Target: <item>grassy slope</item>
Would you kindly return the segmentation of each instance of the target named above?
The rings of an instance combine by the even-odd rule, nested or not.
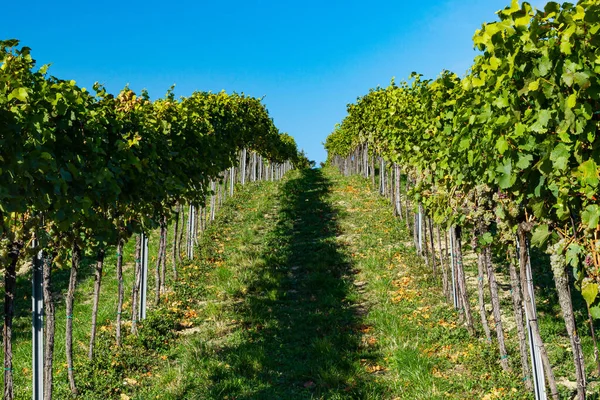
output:
[[[361,178],[343,178],[330,170],[295,172],[281,185],[267,184],[240,198],[213,228],[203,243],[204,254],[187,269],[195,288],[188,304],[199,314],[194,327],[189,329],[165,355],[168,361],[154,371],[153,377],[140,384],[130,394],[132,398],[193,399],[294,399],[313,398],[366,399],[529,398],[521,391],[519,377],[501,372],[493,347],[468,337],[464,329],[456,327],[456,315],[444,304],[441,294],[429,289],[436,286],[410,250],[403,246],[406,236],[401,224],[393,218],[386,202],[374,195]]]
[[[13,370],[15,394],[15,399],[31,399],[31,393],[31,271],[27,271],[17,277],[17,291],[13,332]],[[86,361],[90,335],[95,261],[93,254],[87,254],[81,262],[78,278],[73,316],[74,320],[73,329],[75,359],[76,382],[83,385],[85,398],[86,375],[95,368]],[[52,281],[53,294],[56,305],[56,327],[54,365],[54,398],[68,398],[70,394],[67,378],[67,369],[65,353],[65,332],[66,318],[64,298],[67,291],[70,265],[68,261],[63,267],[53,266]],[[110,346],[114,345],[114,323],[117,308],[116,247],[107,248],[103,272],[101,294],[98,313],[99,338],[97,344],[99,357],[106,356]],[[124,259],[123,276],[125,289],[123,314],[124,318],[123,333],[126,337],[130,329],[131,311],[131,289],[133,284],[135,239],[132,238],[124,247]],[[149,243],[149,273],[148,306],[152,307],[154,296],[154,269],[158,250],[159,230],[151,233]],[[170,281],[170,254],[168,260],[168,281]],[[3,299],[4,291],[2,286],[0,293]],[[3,384],[3,376],[0,374],[0,384]],[[168,234],[172,235],[172,228]]]
[[[182,278],[161,306],[152,311],[138,337],[128,336],[122,349],[113,348],[116,282],[114,278],[114,253],[107,258],[101,312],[97,362],[85,362],[93,285],[89,266],[84,266],[77,293],[75,315],[76,371],[83,398],[242,399],[358,398],[363,399],[532,398],[522,391],[518,365],[514,365],[515,374],[505,374],[500,369],[495,345],[490,346],[482,340],[470,338],[457,323],[457,314],[443,302],[440,287],[408,246],[410,241],[403,224],[392,216],[388,203],[370,190],[367,182],[357,177],[345,178],[330,170],[293,172],[281,183],[250,184],[226,203],[217,220],[201,240],[200,253],[194,261],[181,267]],[[538,296],[542,327],[557,375],[572,375],[565,335],[551,291],[542,290]],[[18,398],[29,398],[30,383],[29,288],[24,275],[20,283],[18,331],[15,342],[15,375]],[[63,351],[64,307],[57,308],[56,399],[69,397]],[[130,298],[133,243],[127,244],[126,301]],[[68,271],[55,273],[57,295],[66,287]],[[507,333],[512,360],[519,361],[513,332]],[[583,335],[588,364],[593,363],[589,338]],[[151,239],[150,255],[156,253],[157,232]],[[535,280],[548,278],[539,267]]]

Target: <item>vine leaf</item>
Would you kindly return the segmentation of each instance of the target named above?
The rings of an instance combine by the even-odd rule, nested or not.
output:
[[[581,213],[583,223],[587,225],[589,229],[593,230],[597,228],[599,223],[600,217],[600,207],[596,204],[588,205],[585,210]]]
[[[540,110],[540,111],[537,117],[537,121],[530,127],[531,130],[537,133],[545,133],[547,128],[548,123],[551,117],[551,113],[550,110]]]
[[[590,186],[594,187],[598,186],[599,182],[599,173],[597,165],[593,159],[590,159],[580,164],[578,168],[581,178],[582,183]]]
[[[567,263],[574,267],[577,267],[579,263],[579,255],[582,251],[583,249],[580,245],[576,243],[573,243],[569,245],[569,246],[566,253],[566,259]]]
[[[600,319],[600,306],[592,306],[594,307],[590,307],[590,313],[594,319]]]
[[[497,168],[497,172],[499,172],[498,183],[501,189],[506,189],[511,187],[514,181],[512,173],[512,164],[511,160],[507,160],[504,164]]]
[[[497,141],[496,146],[497,149],[500,154],[504,154],[505,151],[508,150],[509,146],[507,141],[504,136],[500,136]]]
[[[517,163],[517,167],[523,170],[529,167],[534,157],[530,154],[519,154],[519,159]]]
[[[572,93],[567,99],[566,104],[567,108],[572,109],[576,104],[577,98],[576,94]]]
[[[546,224],[542,225],[538,225],[534,230],[532,234],[531,242],[532,244],[533,245],[537,247],[541,247],[546,241],[550,235],[549,228],[550,227]]]
[[[553,162],[553,166],[557,169],[562,170],[566,169],[568,163],[569,157],[569,147],[562,143],[559,143],[554,149],[551,153],[550,158]]]
[[[552,67],[552,64],[548,56],[545,56],[540,59],[540,61],[538,65],[540,76],[544,76],[548,74]]]
[[[14,89],[8,97],[8,101],[14,98],[18,99],[20,101],[24,102],[27,100],[28,94],[27,90],[23,87],[19,88]]]
[[[581,293],[585,300],[589,307],[593,302],[594,302],[598,294],[599,289],[597,284],[593,282],[589,279],[584,279],[583,284],[582,282]]]

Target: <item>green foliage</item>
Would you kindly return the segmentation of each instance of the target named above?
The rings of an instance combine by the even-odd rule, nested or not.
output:
[[[445,70],[436,80],[426,81],[414,73],[408,82],[392,83],[386,88],[375,88],[348,107],[348,115],[327,139],[325,145],[330,159],[335,156],[347,157],[359,144],[367,144],[370,152],[400,166],[414,187],[408,194],[433,214],[436,221],[450,225],[456,223],[468,224],[482,219],[488,224],[497,219],[499,231],[497,246],[503,246],[506,253],[514,241],[514,233],[519,223],[528,222],[534,225],[532,243],[540,247],[569,236],[575,242],[561,250],[578,273],[577,280],[589,277],[600,283],[597,272],[600,268],[600,142],[598,138],[600,127],[600,53],[598,35],[600,28],[600,5],[595,0],[581,0],[577,4],[549,2],[543,10],[534,10],[529,4],[516,1],[498,13],[499,21],[484,24],[474,35],[473,42],[480,53],[463,79]]]
[[[92,93],[72,82],[46,76],[47,66],[36,70],[28,47],[18,48],[18,40],[0,41],[0,237],[7,243],[30,238],[32,227],[39,227],[41,215],[44,225],[39,233],[40,246],[54,248],[59,264],[73,240],[95,247],[104,247],[134,233],[156,227],[163,216],[169,217],[176,203],[202,204],[210,193],[210,182],[220,179],[222,172],[236,163],[238,151],[243,148],[258,152],[269,162],[282,163],[287,160],[301,161],[294,138],[278,131],[261,100],[240,94],[198,92],[176,101],[171,89],[162,100],[151,101],[147,93],[136,94],[127,87],[115,96],[108,93],[100,84],[95,84]]]
[[[237,165],[239,151],[244,148],[262,155],[266,164],[302,161],[293,137],[277,130],[262,100],[241,94],[197,92],[188,97],[176,99],[171,89],[164,98],[152,101],[146,91],[136,94],[127,87],[114,96],[96,82],[91,91],[77,86],[75,82],[48,76],[48,66],[37,69],[28,47],[19,48],[18,40],[0,41],[0,265],[5,266],[9,261],[9,251],[14,247],[24,247],[22,257],[30,257],[41,248],[54,256],[52,263],[57,269],[65,266],[74,242],[81,248],[94,253],[140,232],[148,232],[174,213],[176,204],[189,203],[200,206],[211,193],[210,182],[222,179],[223,171]],[[107,356],[111,364],[96,363],[86,367],[87,381],[107,398],[115,398],[117,393],[112,391],[120,367],[142,369],[145,357],[139,356],[140,365],[125,365],[136,358],[129,350],[134,347],[160,349],[173,337],[174,317],[168,313],[168,317],[150,316],[136,343],[124,343],[123,351]],[[31,243],[34,233],[39,247],[32,249]],[[68,398],[70,393],[60,392],[57,398]]]
[[[443,303],[442,294],[428,289],[433,279],[411,249],[405,248],[406,233],[388,210],[388,204],[369,190],[366,181],[357,177],[343,177],[326,167],[323,171],[296,170],[280,183],[263,185],[239,192],[203,237],[201,257],[182,269],[181,285],[191,287],[187,293],[176,295],[199,312],[198,323],[193,331],[176,339],[166,362],[158,362],[158,370],[127,393],[132,399],[160,398],[173,399],[192,398],[221,399],[225,396],[263,399],[379,399],[408,398],[447,399],[482,398],[499,387],[504,387],[503,398],[516,399],[528,398],[516,373],[501,373],[494,348],[475,338],[470,338],[465,330],[448,323],[457,315]],[[398,284],[408,275],[407,286]]]
[[[176,331],[178,327],[178,323],[183,317],[180,313],[172,312],[163,308],[158,308],[150,311],[145,319],[141,322],[142,328],[136,338],[136,342],[144,348],[150,350],[159,351],[168,348],[169,342],[174,339]]]

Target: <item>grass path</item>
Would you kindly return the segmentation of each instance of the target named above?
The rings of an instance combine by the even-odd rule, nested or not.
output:
[[[179,285],[179,295],[169,298],[166,307],[184,317],[183,328],[144,378],[137,376],[128,387],[123,388],[124,398],[201,399],[367,399],[527,398],[516,375],[501,373],[494,347],[468,336],[465,330],[456,326],[456,315],[443,301],[442,295],[428,288],[437,287],[411,251],[403,245],[407,237],[400,222],[393,219],[389,205],[370,191],[366,182],[356,177],[345,179],[331,170],[294,171],[282,183],[266,183],[244,191],[225,206],[219,219],[203,237],[200,257],[182,269],[183,280]]]
[[[503,318],[512,373],[502,373],[495,342],[469,337],[453,309],[444,302],[439,283],[412,250],[412,240],[403,222],[392,216],[390,204],[370,189],[370,183],[359,177],[342,177],[333,169],[293,171],[282,181],[237,185],[236,196],[227,199],[216,220],[202,236],[196,258],[179,266],[180,280],[173,284],[169,265],[166,287],[171,288],[159,306],[152,304],[138,335],[130,334],[131,294],[134,239],[125,248],[124,346],[115,347],[116,288],[114,247],[107,249],[99,314],[99,329],[94,361],[87,361],[93,288],[93,254],[89,254],[80,267],[73,320],[76,381],[83,399],[389,399],[532,399],[531,394],[523,391],[516,338],[506,274],[501,265],[496,268],[504,301]],[[560,384],[561,398],[571,398],[574,391],[574,376],[569,345],[546,256],[534,253],[532,265],[535,276],[539,321],[552,366]],[[17,286],[13,363],[16,399],[31,399],[31,300],[30,271],[22,267]],[[54,366],[54,398],[70,398],[64,351],[65,295],[69,274],[68,265],[53,268],[53,289],[57,315]],[[575,295],[576,315],[587,362],[589,398],[597,400],[600,388],[583,299]],[[153,298],[155,260],[159,233],[151,232],[150,246],[149,297]],[[475,311],[476,268],[469,253],[465,253],[465,266]],[[167,260],[171,260],[171,226]]]

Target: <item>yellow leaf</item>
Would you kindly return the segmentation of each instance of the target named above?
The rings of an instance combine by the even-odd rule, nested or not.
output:
[[[530,22],[531,18],[529,15],[526,15],[515,19],[515,24],[517,27],[521,26],[525,26]]]
[[[533,81],[529,83],[528,87],[529,91],[534,91],[538,90],[539,86],[539,79],[534,81]]]
[[[566,101],[567,108],[572,109],[576,104],[577,98],[576,94],[572,93],[567,99],[567,103]]]
[[[579,5],[577,5],[576,8],[576,14],[574,14],[572,18],[573,18],[574,21],[581,20],[583,20],[585,16],[585,11],[583,7]]]
[[[371,365],[367,366],[366,367],[367,372],[372,373],[378,372],[380,371],[384,371],[385,369],[385,368],[379,365],[377,365],[369,366]]]
[[[494,56],[492,56],[489,61],[490,67],[490,69],[495,70],[493,71],[497,70],[501,63],[500,59]]]
[[[474,88],[475,87],[479,87],[484,85],[485,84],[485,80],[483,78],[477,77],[472,77],[471,82]]]
[[[125,383],[132,386],[137,385],[138,381],[136,379],[132,378],[126,378],[128,377],[124,378]]]

